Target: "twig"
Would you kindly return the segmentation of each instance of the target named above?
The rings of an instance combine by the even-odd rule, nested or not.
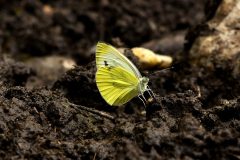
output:
[[[91,113],[96,114],[100,116],[104,117],[108,119],[112,120],[116,119],[114,117],[105,112],[100,111],[92,108],[88,108],[84,106],[80,105],[78,105],[68,102],[68,104],[72,106],[73,107],[75,108],[73,109],[80,110],[84,110]]]
[[[95,153],[93,159],[94,160],[96,160],[96,157],[97,153]]]

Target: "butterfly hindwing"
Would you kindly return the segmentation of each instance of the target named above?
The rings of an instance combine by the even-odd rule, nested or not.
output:
[[[96,75],[96,82],[99,90],[102,96],[108,104],[116,106],[120,106],[120,105],[124,104],[134,97],[138,95],[138,78],[132,73],[128,71],[121,67],[114,67],[110,66],[112,67],[100,67],[97,72]]]

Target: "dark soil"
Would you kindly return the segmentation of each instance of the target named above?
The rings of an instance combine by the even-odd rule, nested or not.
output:
[[[139,0],[123,1],[111,1],[107,0],[93,1],[83,1],[68,0],[50,1],[46,0],[38,1],[22,0],[24,1],[1,1],[0,18],[0,140],[0,159],[142,159],[240,159],[240,81],[228,74],[231,69],[231,61],[228,66],[217,62],[215,69],[193,66],[188,63],[187,51],[202,28],[205,20],[214,16],[214,10],[208,11],[204,6],[215,8],[221,2],[188,0],[150,1]],[[95,76],[94,47],[99,39],[120,46],[128,47],[139,46],[145,46],[158,52],[163,52],[174,57],[175,68],[161,72],[141,70],[142,74],[150,78],[150,86],[158,99],[149,104],[146,110],[139,99],[135,98],[122,107],[111,107],[102,99],[95,83]],[[41,63],[52,56],[74,59],[77,63],[76,68],[66,71],[54,58],[47,63],[55,63],[51,69]],[[105,112],[115,117],[114,120],[92,113],[74,108],[68,102]],[[184,51],[184,37],[190,28],[193,28],[188,34]],[[193,27],[197,25],[201,27]]]

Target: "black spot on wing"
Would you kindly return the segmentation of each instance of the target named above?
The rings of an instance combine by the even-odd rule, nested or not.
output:
[[[104,61],[104,65],[107,66],[108,66],[108,65],[107,61]]]

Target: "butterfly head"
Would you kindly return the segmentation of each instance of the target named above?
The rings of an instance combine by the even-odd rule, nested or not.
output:
[[[140,84],[139,82],[140,86],[140,92],[142,93],[147,90],[147,88],[149,80],[147,77],[143,77],[141,78],[140,79]]]

